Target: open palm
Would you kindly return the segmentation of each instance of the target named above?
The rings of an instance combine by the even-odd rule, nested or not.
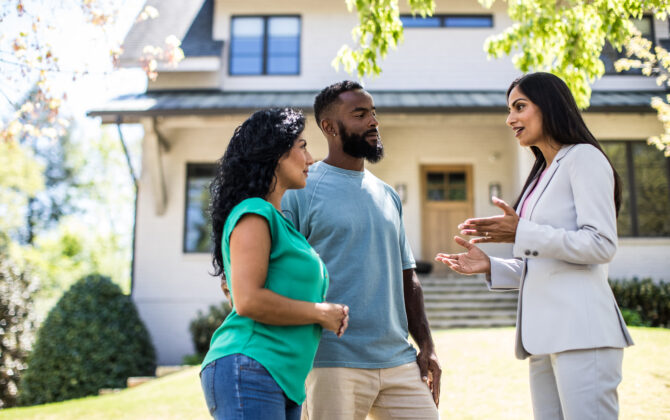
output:
[[[490,273],[490,261],[488,255],[479,248],[471,243],[457,236],[453,238],[457,244],[465,248],[467,252],[456,254],[452,254],[438,253],[435,259],[447,265],[452,270],[461,274],[469,275],[481,273]]]

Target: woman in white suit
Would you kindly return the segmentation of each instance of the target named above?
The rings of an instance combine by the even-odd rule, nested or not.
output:
[[[437,259],[461,274],[485,273],[490,290],[519,290],[516,337],[516,356],[520,359],[530,358],[530,386],[535,419],[614,419],[618,417],[617,387],[621,380],[623,348],[633,344],[608,283],[608,264],[615,254],[617,246],[616,218],[621,201],[621,188],[618,176],[599,144],[585,124],[568,87],[560,78],[548,73],[532,73],[515,80],[507,91],[509,114],[506,122],[512,129],[521,146],[530,147],[537,159],[513,208],[495,197],[493,202],[504,211],[504,215],[487,218],[469,219],[459,226],[463,235],[478,236],[469,242],[459,237],[454,240],[467,251],[460,254],[438,254]],[[474,244],[488,242],[513,242],[513,260],[490,257]]]

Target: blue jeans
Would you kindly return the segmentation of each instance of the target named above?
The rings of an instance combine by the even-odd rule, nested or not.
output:
[[[202,387],[208,408],[213,418],[217,420],[300,420],[301,406],[286,397],[283,391],[269,373],[259,362],[242,354],[233,354],[216,360],[207,365],[200,374]]]

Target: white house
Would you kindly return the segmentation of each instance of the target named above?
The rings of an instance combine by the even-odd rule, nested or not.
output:
[[[292,106],[302,108],[309,118],[305,133],[315,159],[324,158],[327,145],[310,114],[315,93],[327,85],[350,76],[330,66],[339,48],[350,40],[357,16],[347,11],[344,1],[274,0],[149,0],[161,11],[160,19],[136,24],[127,37],[124,63],[135,66],[143,45],[161,43],[170,33],[182,38],[186,59],[175,69],[163,68],[144,94],[121,97],[89,113],[111,123],[141,123],[144,127],[142,175],[139,184],[132,296],[152,335],[161,364],[181,363],[182,356],[193,352],[188,326],[198,310],[222,300],[218,279],[209,276],[211,269],[205,211],[213,162],[221,156],[235,127],[256,109],[269,106]],[[457,223],[468,217],[499,214],[488,198],[494,193],[511,203],[515,199],[532,164],[530,153],[520,147],[506,124],[505,89],[519,74],[509,59],[489,60],[483,50],[484,39],[510,25],[504,2],[498,2],[488,11],[472,0],[438,1],[435,18],[405,20],[405,42],[384,61],[381,77],[363,81],[375,100],[387,157],[369,169],[403,194],[405,226],[416,258],[430,261],[437,251],[451,250]],[[619,250],[610,270],[612,278],[649,277],[670,281],[670,161],[643,140],[663,130],[648,102],[660,92],[653,79],[634,74],[609,73],[595,84],[591,108],[584,113],[588,125],[603,144],[625,182],[625,203],[619,219]],[[644,32],[658,43],[670,38],[668,23],[646,17],[639,23]],[[506,253],[507,248],[490,246],[491,252]]]

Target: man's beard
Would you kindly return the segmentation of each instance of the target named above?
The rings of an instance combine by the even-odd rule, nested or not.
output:
[[[371,129],[361,134],[349,133],[345,128],[342,122],[340,120],[338,124],[344,152],[349,155],[356,158],[363,158],[372,163],[376,163],[382,159],[384,155],[383,145],[376,128]],[[366,136],[372,133],[377,134],[377,141],[375,145],[371,145],[366,139]]]

